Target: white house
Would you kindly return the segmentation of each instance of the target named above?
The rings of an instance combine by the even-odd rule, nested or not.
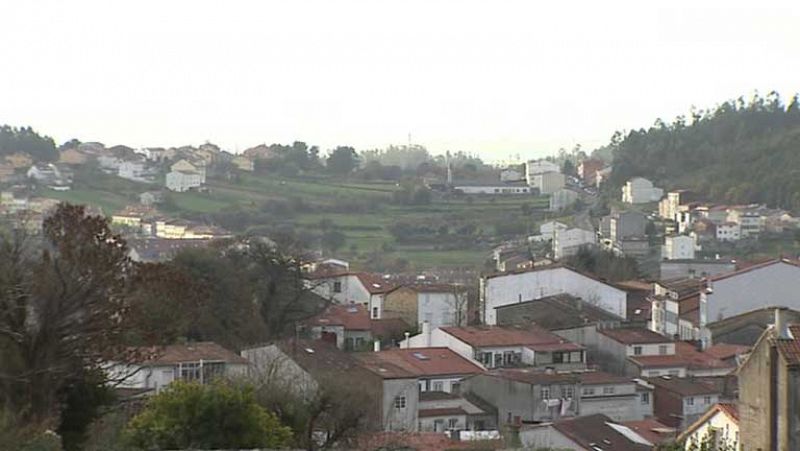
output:
[[[173,172],[177,172],[194,173],[200,175],[200,183],[206,183],[206,168],[205,164],[201,162],[197,162],[193,163],[185,159],[181,159],[170,166],[170,170]]]
[[[197,188],[201,186],[203,182],[203,178],[201,174],[195,172],[173,171],[166,174],[166,188],[171,191],[180,192],[184,192],[194,188]]]
[[[731,403],[717,403],[695,422],[691,425],[678,437],[678,441],[684,444],[685,450],[701,449],[705,446],[709,449],[721,449],[740,450],[740,434],[738,405]]]
[[[529,185],[534,186],[533,178],[535,175],[545,173],[552,172],[559,173],[561,169],[558,164],[545,160],[531,160],[525,163],[525,178],[528,184]]]
[[[544,223],[540,225],[539,229],[539,233],[546,239],[554,239],[556,231],[564,231],[569,228],[567,225],[557,221],[550,221]]]
[[[680,235],[678,236],[669,236],[665,237],[665,243],[662,249],[662,258],[667,260],[690,259],[695,259],[696,241],[695,237],[684,235]]]
[[[701,293],[700,306],[700,327],[720,320],[768,306],[783,306],[800,311],[800,266],[791,260],[775,259],[730,273],[716,275],[707,279],[707,286],[705,291]]]
[[[247,370],[247,360],[213,342],[198,342],[196,343],[170,345],[160,348],[142,348],[135,351],[133,362],[110,362],[105,366],[110,380],[120,383],[118,387],[150,389],[159,390],[176,380],[196,381],[202,384],[207,383],[218,377],[231,377],[244,375]]]
[[[754,208],[743,207],[745,208],[732,208],[727,211],[727,221],[738,224],[740,238],[744,239],[751,238],[756,238],[763,231],[763,223],[760,215]]]
[[[145,168],[143,163],[132,161],[123,161],[118,167],[118,176],[122,178],[134,181],[143,181],[145,173]]]
[[[566,230],[557,230],[554,235],[553,248],[553,257],[558,260],[575,255],[582,246],[592,246],[596,244],[597,240],[597,236],[595,232],[578,228],[574,228]]]
[[[726,222],[716,225],[716,239],[719,241],[738,241],[741,237],[739,224],[734,222]]]
[[[307,282],[313,292],[322,297],[341,304],[348,304],[352,303],[361,304],[367,307],[372,319],[378,319],[383,318],[383,311],[385,295],[396,287],[395,285],[376,275],[365,273],[356,273],[349,272],[331,275],[313,276]]]
[[[586,352],[583,346],[566,340],[534,324],[521,328],[510,326],[443,327],[432,330],[427,324],[423,324],[422,332],[401,342],[401,347],[408,348],[446,347],[462,356],[487,368],[517,367],[521,366],[546,368],[550,367],[559,370],[578,370],[586,368]]]
[[[635,177],[627,182],[622,188],[622,203],[639,204],[659,201],[663,195],[663,190],[659,188],[654,187],[652,183],[648,180],[640,177]]]
[[[496,324],[496,307],[550,296],[556,294],[565,293],[581,298],[622,318],[626,318],[627,294],[624,290],[608,284],[593,277],[562,265],[552,265],[518,273],[504,273],[481,277],[480,297],[481,313],[485,324],[492,325]]]
[[[532,175],[529,179],[529,185],[534,188],[538,188],[540,193],[544,195],[551,194],[563,189],[565,185],[565,176],[559,172],[545,172]]]
[[[563,210],[575,204],[578,199],[578,193],[569,189],[561,189],[551,194],[549,200],[549,210],[554,212]]]
[[[403,319],[406,323],[420,327],[426,322],[433,328],[444,326],[458,326],[467,324],[467,291],[465,287],[452,284],[413,284],[399,286],[387,292],[384,297],[384,313],[386,318],[395,317]]]

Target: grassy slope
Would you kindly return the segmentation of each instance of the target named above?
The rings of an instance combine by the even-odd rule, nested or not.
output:
[[[331,220],[347,236],[347,243],[341,252],[358,263],[367,253],[380,249],[386,243],[396,249],[385,257],[389,259],[404,258],[419,268],[434,266],[469,265],[481,265],[488,254],[485,249],[445,251],[423,246],[398,246],[387,229],[391,224],[400,221],[419,223],[452,223],[458,220],[475,222],[482,230],[492,233],[494,222],[503,217],[518,214],[524,202],[534,207],[546,206],[546,198],[529,197],[497,198],[491,202],[489,198],[475,197],[471,203],[464,200],[436,201],[428,206],[404,206],[389,204],[396,184],[383,182],[355,182],[318,179],[299,180],[265,176],[261,177],[247,174],[237,183],[209,179],[209,193],[172,193],[172,198],[178,210],[176,214],[214,213],[235,206],[245,209],[256,209],[268,201],[300,199],[307,205],[328,207],[336,202],[377,203],[381,208],[376,212],[352,213],[299,213],[286,220],[298,227],[318,232],[321,219]],[[94,172],[76,177],[75,189],[65,192],[44,191],[42,195],[78,203],[86,203],[100,206],[107,215],[129,204],[137,202],[139,193],[159,187],[151,185],[126,181],[113,176]],[[352,244],[356,246],[358,255],[351,255],[349,248]]]

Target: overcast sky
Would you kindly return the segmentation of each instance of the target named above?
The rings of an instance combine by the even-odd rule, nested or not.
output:
[[[414,141],[436,152],[463,150],[496,160],[520,153],[523,158],[549,154],[578,143],[589,149],[604,144],[615,130],[650,126],[657,117],[671,118],[693,106],[706,107],[739,95],[776,90],[787,97],[800,89],[800,1],[697,1],[645,2],[437,1],[233,1],[0,1],[0,123],[30,125],[61,142],[73,137],[135,147],[199,144],[208,140],[235,152],[256,144],[302,140],[325,148],[350,144],[360,150]]]

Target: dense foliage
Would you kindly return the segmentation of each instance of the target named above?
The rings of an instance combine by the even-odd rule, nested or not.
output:
[[[800,105],[796,96],[786,105],[775,92],[765,97],[756,95],[747,102],[742,98],[725,102],[714,109],[705,111],[693,111],[689,119],[679,116],[670,125],[658,119],[651,128],[631,131],[626,137],[616,132],[610,143],[614,168],[610,185],[614,190],[633,176],[642,176],[667,189],[685,188],[693,190],[710,201],[734,203],[765,203],[770,206],[800,211]]]
[[[636,279],[639,275],[639,269],[636,260],[631,257],[620,257],[611,252],[587,247],[583,247],[578,250],[577,254],[566,259],[567,264],[579,270],[587,272],[609,281],[620,281]]]
[[[8,125],[4,125],[0,127],[0,157],[10,155],[18,152],[28,154],[36,161],[52,161],[57,159],[58,155],[55,144],[52,138],[40,135],[30,127],[13,127]]]
[[[257,404],[252,389],[223,383],[204,385],[177,381],[149,400],[144,410],[131,421],[128,427],[128,439],[132,445],[140,449],[222,449],[279,448],[287,445],[292,436],[291,429],[282,425],[276,416]]]

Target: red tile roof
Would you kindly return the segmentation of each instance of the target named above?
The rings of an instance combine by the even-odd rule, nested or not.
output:
[[[676,393],[682,396],[692,396],[703,395],[720,394],[720,390],[712,384],[702,380],[689,378],[681,378],[675,377],[664,376],[656,377],[646,378],[647,382],[657,387],[656,390],[661,389]]]
[[[393,349],[377,352],[358,353],[353,355],[365,368],[386,379],[411,378],[450,375],[468,375],[482,373],[485,369],[445,347],[428,348]]]
[[[459,327],[442,327],[441,330],[471,346],[477,347],[524,346],[534,350],[574,350],[583,349],[583,347],[570,342],[534,324],[523,327],[505,326],[481,326]]]
[[[632,379],[628,377],[620,376],[600,371],[568,372],[548,372],[541,370],[533,369],[518,368],[514,369],[502,369],[494,370],[488,373],[492,377],[500,378],[533,385],[569,382],[580,382],[585,385],[617,384],[632,383]]]
[[[714,355],[698,351],[692,344],[685,342],[676,342],[675,345],[676,350],[674,355],[636,356],[628,357],[631,361],[641,368],[685,367],[689,369],[723,369],[728,368],[732,370],[735,366],[716,357]]]
[[[618,342],[631,345],[636,344],[670,343],[671,340],[648,329],[642,328],[618,328],[616,329],[604,329],[598,330],[598,332]]]
[[[751,346],[737,345],[724,343],[720,343],[711,346],[703,352],[720,360],[724,360],[732,358],[738,355],[750,353],[751,349]]]
[[[621,422],[622,424],[630,428],[650,442],[657,445],[674,439],[676,434],[676,429],[668,426],[660,422],[654,418],[647,418],[642,420]]]
[[[774,341],[776,347],[781,356],[783,357],[787,364],[791,366],[800,365],[800,325],[793,325],[789,327],[790,332],[794,338],[775,338]]]
[[[325,311],[307,321],[309,326],[341,326],[346,330],[370,330],[371,327],[369,314],[365,306],[358,304],[341,305],[335,304],[328,307]]]
[[[382,319],[375,319],[371,320],[371,330],[374,338],[378,339],[391,338],[400,338],[404,332],[409,331],[411,328],[406,321],[400,318],[384,318]]]

